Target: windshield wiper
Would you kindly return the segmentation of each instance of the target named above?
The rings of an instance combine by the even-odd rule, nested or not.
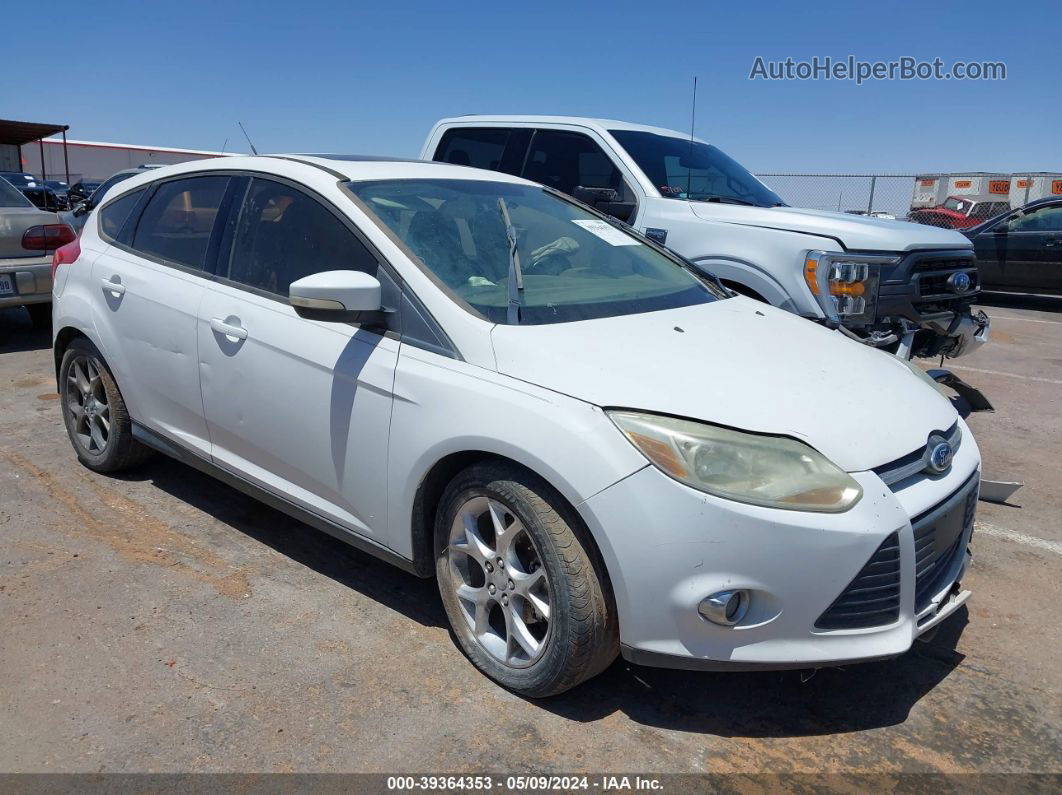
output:
[[[521,316],[523,281],[515,228],[512,224],[506,202],[499,196],[498,203],[501,213],[509,248],[508,299],[508,307],[507,322],[511,325],[519,325],[521,321]]]

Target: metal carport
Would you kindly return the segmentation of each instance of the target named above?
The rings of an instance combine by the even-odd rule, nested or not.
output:
[[[0,146],[9,145],[17,148],[19,168],[21,171],[21,147],[36,140],[40,146],[41,154],[42,180],[47,180],[47,175],[44,171],[44,158],[43,139],[58,133],[62,133],[66,182],[69,183],[69,162],[66,146],[66,132],[69,128],[68,125],[60,125],[17,121],[0,119]]]

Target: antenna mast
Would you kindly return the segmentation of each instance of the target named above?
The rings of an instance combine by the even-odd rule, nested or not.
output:
[[[693,77],[693,93],[691,115],[691,127],[689,147],[687,171],[687,185],[686,198],[689,199],[691,191],[691,168],[694,137],[696,107],[697,91],[697,76]]]
[[[239,120],[237,123],[244,135],[254,155],[259,155],[255,147],[241,122]]]

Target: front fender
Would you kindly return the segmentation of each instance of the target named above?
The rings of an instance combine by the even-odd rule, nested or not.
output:
[[[793,296],[768,272],[754,263],[734,258],[709,257],[693,260],[693,264],[699,268],[711,273],[723,280],[747,287],[761,296],[771,305],[796,314],[820,314],[813,300],[805,301],[803,296]]]

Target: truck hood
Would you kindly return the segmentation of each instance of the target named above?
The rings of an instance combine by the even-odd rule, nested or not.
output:
[[[790,231],[837,239],[848,250],[871,251],[907,251],[919,249],[969,248],[969,240],[953,230],[902,221],[859,216],[843,213],[786,207],[755,207],[703,202],[690,202],[691,211],[698,217],[709,220]]]
[[[698,306],[597,320],[536,326],[495,326],[491,334],[499,372],[603,407],[618,407],[679,416],[750,431],[789,436],[803,440],[849,472],[862,471],[890,462],[925,445],[931,431],[949,429],[958,417],[950,402],[896,359],[794,315],[746,298],[738,297]]]

